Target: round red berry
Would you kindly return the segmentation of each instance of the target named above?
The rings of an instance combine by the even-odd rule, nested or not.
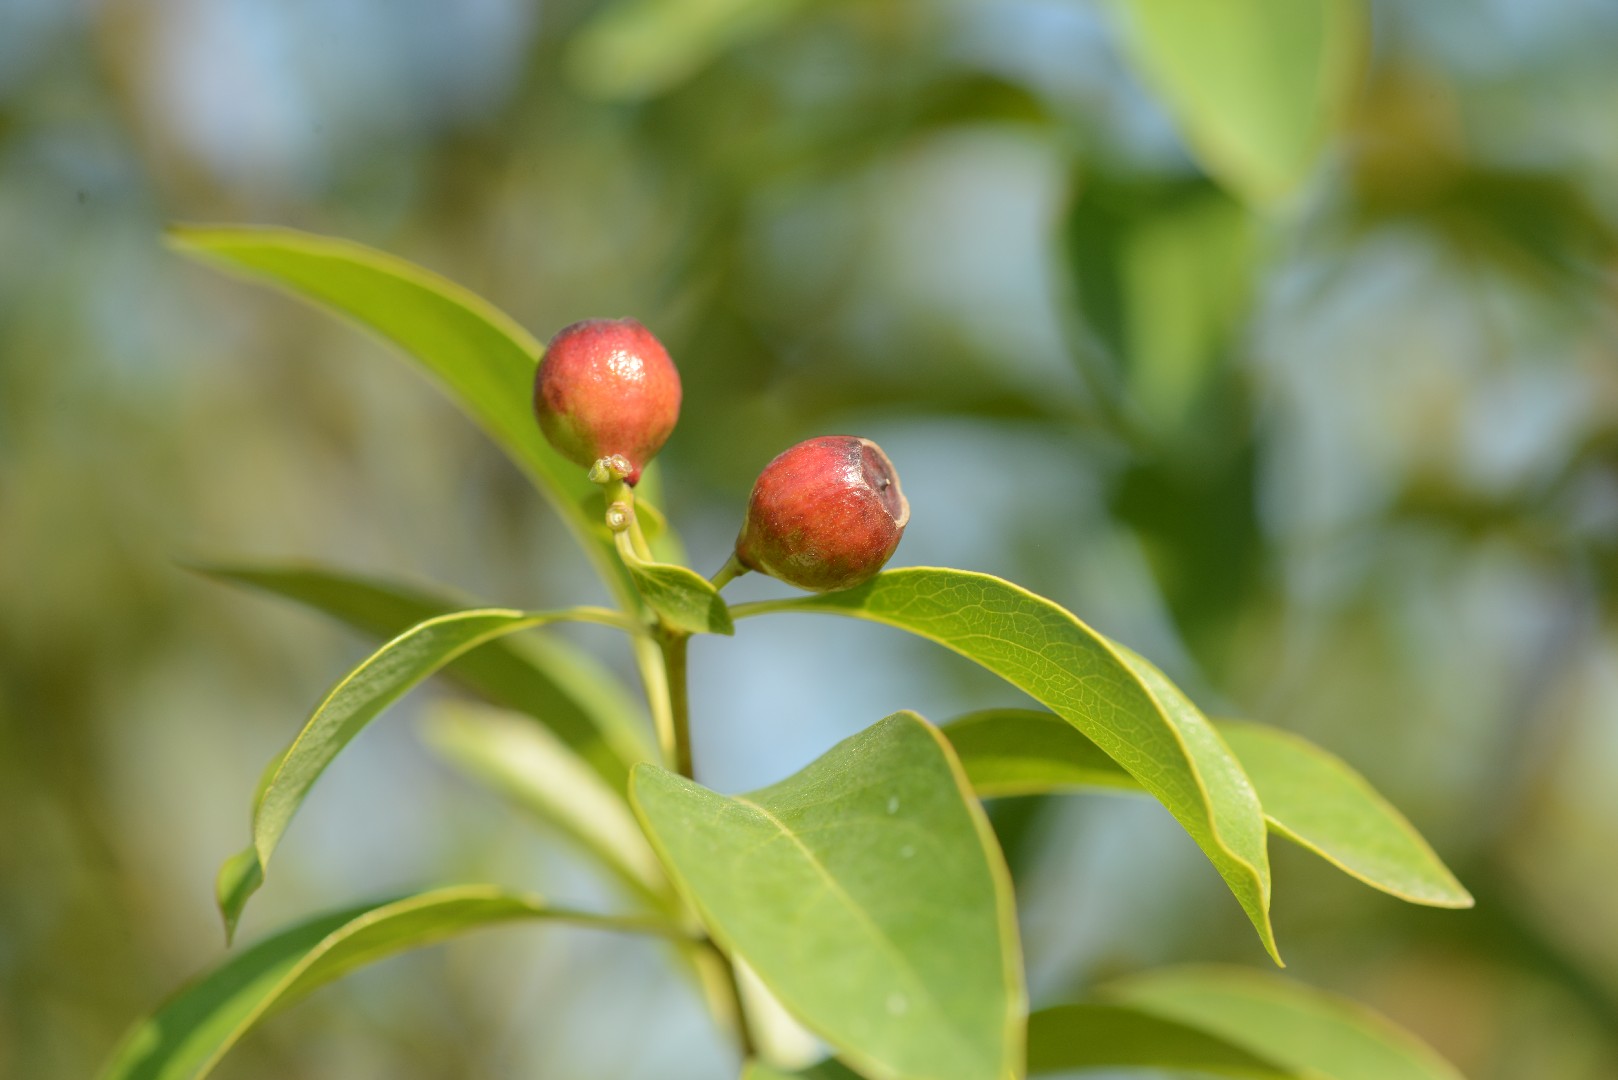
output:
[[[908,521],[909,509],[892,463],[873,441],[851,436],[825,436],[798,443],[771,461],[756,480],[735,552],[742,565],[807,590],[821,592],[851,588],[873,577],[893,555]]]
[[[631,485],[664,444],[678,421],[682,390],[677,370],[659,340],[635,319],[593,319],[572,324],[559,332],[550,342],[535,376],[534,405],[541,429],[552,446],[575,463],[588,467],[603,458],[621,455],[631,467],[625,478]]]

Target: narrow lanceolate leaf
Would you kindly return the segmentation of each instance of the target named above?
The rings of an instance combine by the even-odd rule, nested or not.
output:
[[[498,637],[553,621],[572,613],[526,612],[504,609],[476,609],[429,618],[390,641],[337,684],[317,708],[291,745],[272,763],[261,781],[254,802],[251,845],[222,866],[216,888],[229,937],[249,896],[262,884],[264,870],[283,833],[317,778],[343,748],[388,705],[424,679],[473,647]]]
[[[1262,203],[1285,197],[1309,174],[1359,84],[1365,60],[1369,19],[1364,0],[1223,0],[1215,5],[1193,0],[1121,0],[1125,38],[1144,75],[1177,121],[1193,153],[1207,170],[1250,201]]]
[[[614,791],[626,792],[629,767],[655,756],[640,709],[621,686],[615,676],[586,653],[553,637],[531,636],[493,641],[454,660],[444,672],[493,704],[523,712],[538,719],[594,769]],[[306,565],[226,565],[197,566],[197,570],[224,581],[251,586],[303,603],[373,637],[386,640],[431,617],[476,606],[449,592]]]
[[[669,884],[622,794],[611,789],[553,734],[527,717],[501,709],[456,702],[443,705],[428,719],[428,741],[453,764],[535,815],[558,826],[597,857],[622,882],[636,894],[666,908],[672,898]]]
[[[739,605],[731,609],[736,617],[772,611],[810,611],[844,615],[894,626],[942,644],[1004,678],[1069,722],[1124,768],[1180,822],[1218,870],[1256,928],[1264,945],[1279,962],[1269,921],[1270,882],[1264,819],[1257,796],[1236,760],[1207,721],[1168,680],[1052,602],[1002,580],[983,574],[936,568],[888,570],[856,589],[788,600]]]
[[[588,481],[584,470],[560,456],[544,440],[531,414],[532,380],[543,347],[516,322],[473,293],[418,266],[352,242],[280,228],[200,227],[173,228],[168,237],[173,248],[269,281],[302,298],[347,317],[394,344],[413,357],[536,483],[622,598],[630,593],[603,527],[600,491]]]
[[[656,613],[666,628],[688,634],[699,633],[733,635],[734,628],[729,609],[717,590],[708,580],[684,566],[641,560],[625,540],[619,544],[619,551],[636,589],[648,609]]]
[[[1030,1076],[1093,1069],[1150,1068],[1256,1080],[1301,1080],[1304,1074],[1214,1034],[1169,1018],[1121,1005],[1086,1003],[1046,1008],[1030,1015],[1028,1033],[1028,1063]]]
[[[1407,901],[1439,907],[1469,907],[1471,896],[1405,818],[1342,760],[1296,736],[1265,725],[1223,720],[1215,726],[1240,761],[1259,794],[1270,831],[1306,847],[1367,884]],[[1051,713],[1007,709],[968,714],[944,726],[979,797],[1024,795],[1083,788],[1138,789],[1139,784],[1078,731]]]
[[[379,904],[361,906],[316,918],[281,932],[229,958],[223,965],[185,989],[127,1033],[100,1075],[100,1080],[191,1080],[205,1076],[240,1038],[271,1012],[360,967],[402,951],[422,947],[471,930],[522,920],[551,919],[608,929],[669,933],[661,924],[551,909],[540,898],[482,885],[445,888]]]
[[[656,850],[724,949],[745,961],[788,1009],[860,1072],[874,1080],[1004,1080],[1021,1074],[1022,977],[1010,879],[987,822],[946,742],[920,717],[900,712],[842,743],[792,778],[748,795],[729,799],[651,765],[638,766],[632,779],[632,798]]]
[[[1461,1074],[1421,1041],[1382,1016],[1354,1002],[1272,974],[1228,967],[1198,967],[1162,970],[1124,979],[1104,988],[1109,999],[1203,1030],[1302,1073],[1328,1080],[1461,1080]]]
[[[1217,726],[1252,778],[1273,830],[1322,856],[1345,872],[1374,887],[1411,902],[1438,907],[1471,908],[1474,899],[1411,824],[1358,773],[1340,759],[1297,736],[1275,728],[1248,722],[1224,721]]]

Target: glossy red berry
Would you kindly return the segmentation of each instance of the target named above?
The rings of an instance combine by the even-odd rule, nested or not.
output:
[[[534,406],[541,429],[552,446],[575,463],[588,467],[603,458],[620,454],[631,466],[625,480],[632,485],[663,445],[677,423],[682,389],[676,368],[658,339],[635,319],[592,319],[566,326],[550,341],[535,377]]]
[[[873,441],[851,436],[829,436],[811,439],[791,447],[768,464],[756,481],[736,548],[738,562],[805,590],[821,592],[851,588],[873,577],[893,555],[908,521],[909,509],[891,461]]]

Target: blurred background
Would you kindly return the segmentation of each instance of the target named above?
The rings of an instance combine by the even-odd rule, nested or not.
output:
[[[1479,898],[1471,913],[1412,910],[1286,847],[1275,850],[1276,925],[1294,977],[1363,999],[1421,1034],[1476,1080],[1618,1076],[1618,197],[1618,7],[1602,0],[1388,0],[1302,4],[1325,20],[1230,17],[1226,37],[1121,0],[669,0],[0,0],[0,1077],[88,1076],[129,1022],[223,953],[211,878],[244,838],[257,773],[368,644],[316,615],[188,575],[184,557],[311,558],[537,607],[598,599],[600,588],[524,480],[449,403],[381,346],[323,314],[185,262],[161,245],[168,221],[270,222],[350,237],[424,264],[486,295],[543,339],[582,316],[636,315],[663,337],[685,377],[684,421],[663,455],[668,510],[704,573],[724,561],[751,478],[782,447],[815,433],[858,432],[884,444],[915,510],[896,564],[947,564],[1009,576],[1158,660],[1215,715],[1244,715],[1302,732],[1349,760],[1407,812]],[[666,957],[640,940],[515,928],[386,962],[289,1009],[226,1058],[220,1077],[702,1079],[725,1075],[728,1053]],[[248,939],[314,911],[441,881],[498,880],[582,905],[614,900],[577,858],[436,760],[416,731],[429,686],[366,733],[315,788],[244,928]],[[1187,959],[1266,963],[1242,915],[1192,844],[1151,801],[1085,796],[1006,802],[994,814],[1019,880],[1034,1002],[1056,1002],[1114,974]],[[937,719],[1016,697],[941,651],[843,620],[762,620],[693,649],[698,769],[721,791],[772,782],[895,708]],[[627,674],[621,642],[604,631],[577,638]],[[773,595],[772,583],[743,579],[736,596]]]

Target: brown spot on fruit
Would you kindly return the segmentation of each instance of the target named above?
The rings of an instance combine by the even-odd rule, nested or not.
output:
[[[825,436],[799,443],[771,461],[756,480],[736,549],[737,559],[745,566],[810,591],[831,591],[855,587],[875,575],[894,553],[908,521],[909,510],[892,463],[874,442],[853,436]]]

